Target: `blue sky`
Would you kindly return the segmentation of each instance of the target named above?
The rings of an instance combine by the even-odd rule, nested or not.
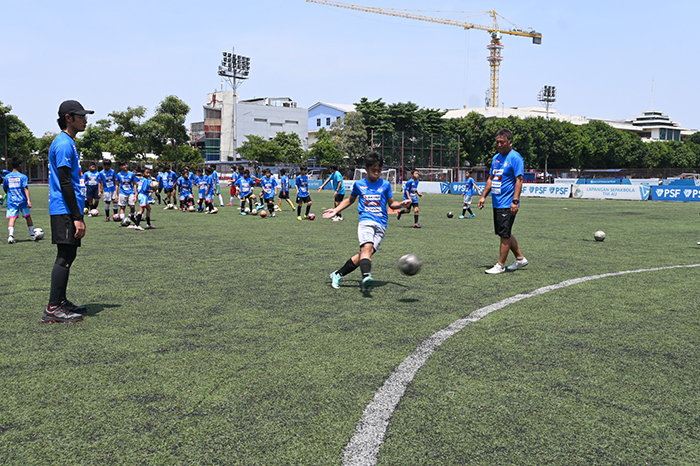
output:
[[[443,109],[482,106],[490,72],[486,58],[487,32],[341,9],[296,0],[218,1],[82,1],[64,2],[27,0],[23,2],[6,2],[2,7],[3,44],[0,48],[0,96],[38,137],[47,131],[56,131],[56,112],[61,100],[76,99],[97,112],[92,121],[106,117],[109,112],[143,104],[151,113],[165,96],[175,94],[193,108],[187,122],[200,121],[207,93],[222,87],[216,70],[223,50],[232,50],[251,58],[251,78],[240,87],[241,98],[265,97],[290,97],[306,108],[317,102],[354,103],[365,97],[390,103],[412,101],[423,107]],[[697,91],[700,43],[694,27],[700,14],[700,1],[601,1],[577,2],[513,0],[354,0],[357,4],[385,8],[430,10],[416,13],[490,25],[490,17],[476,13],[446,13],[457,11],[484,12],[493,9],[520,28],[534,28],[543,34],[543,44],[537,47],[526,37],[505,36],[500,79],[500,101],[505,107],[539,105],[536,96],[544,84],[558,87],[556,109],[561,113],[613,119],[632,118],[647,109],[662,110],[685,127],[700,129],[700,95]]]

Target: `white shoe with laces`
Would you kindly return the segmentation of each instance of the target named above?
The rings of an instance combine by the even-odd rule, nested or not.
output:
[[[498,274],[503,273],[507,270],[505,266],[500,264],[501,263],[497,263],[491,268],[486,270],[485,273],[488,274]]]
[[[524,267],[528,265],[529,263],[525,257],[520,258],[522,259],[516,259],[513,263],[513,264],[507,267],[508,270],[513,271],[517,270]]]

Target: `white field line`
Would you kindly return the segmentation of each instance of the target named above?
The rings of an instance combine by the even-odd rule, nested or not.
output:
[[[618,276],[627,274],[685,268],[700,267],[700,264],[692,264],[623,271],[596,275],[568,280],[556,284],[543,287],[526,294],[519,294],[474,311],[467,316],[454,322],[423,341],[412,354],[407,357],[394,371],[376,393],[372,401],[368,404],[356,426],[354,435],[344,449],[342,465],[347,466],[371,466],[376,464],[379,451],[383,442],[389,422],[397,405],[418,371],[440,345],[471,323],[476,322],[491,313],[519,301],[544,294],[559,289],[597,279]]]

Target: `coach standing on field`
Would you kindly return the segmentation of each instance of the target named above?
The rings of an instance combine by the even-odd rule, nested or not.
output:
[[[511,233],[512,227],[519,208],[523,179],[524,164],[522,156],[516,151],[512,149],[513,141],[513,133],[507,129],[502,129],[497,132],[496,143],[498,153],[493,158],[489,177],[482,195],[478,203],[478,209],[483,208],[487,195],[491,192],[494,217],[495,234],[500,237],[500,252],[498,262],[491,268],[484,272],[488,274],[498,274],[506,271],[505,264],[510,250],[515,256],[515,261],[507,269],[513,271],[528,265],[528,261],[522,254],[516,239]]]
[[[85,187],[80,171],[79,157],[75,142],[76,135],[87,128],[87,114],[94,114],[93,110],[86,110],[78,101],[68,100],[61,104],[58,111],[58,124],[61,130],[54,140],[49,151],[49,207],[51,219],[52,243],[57,245],[57,256],[52,270],[49,302],[40,321],[48,323],[69,323],[82,321],[86,306],[76,306],[65,297],[69,276],[70,268],[77,255],[77,249],[81,244],[81,239],[85,236],[86,228],[83,218],[83,208],[85,201]]]

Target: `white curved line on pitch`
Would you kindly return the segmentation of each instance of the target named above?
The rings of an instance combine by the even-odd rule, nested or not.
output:
[[[454,322],[422,342],[413,353],[406,358],[395,370],[380,388],[365,409],[355,428],[355,433],[344,449],[343,466],[371,466],[376,464],[379,451],[384,439],[389,422],[397,405],[418,371],[437,348],[447,340],[470,324],[479,320],[491,313],[519,301],[544,294],[559,289],[597,279],[635,273],[684,268],[700,267],[699,264],[650,268],[609,273],[567,280],[557,284],[543,287],[526,294],[519,294],[474,311],[467,316]]]

